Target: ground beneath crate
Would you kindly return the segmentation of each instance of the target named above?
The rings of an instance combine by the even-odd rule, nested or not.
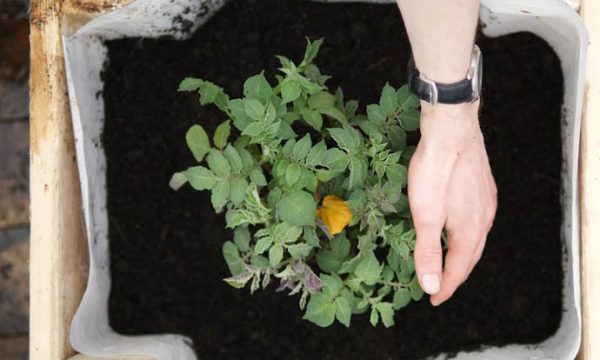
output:
[[[231,1],[188,41],[125,39],[108,43],[110,62],[105,72],[106,122],[103,139],[107,157],[107,179],[112,281],[110,300],[110,322],[116,331],[126,334],[177,332],[192,337],[197,353],[209,359],[414,359],[433,354],[512,343],[537,343],[547,338],[557,330],[562,313],[560,172],[562,163],[560,129],[563,84],[559,61],[546,42],[530,34],[516,34],[496,39],[478,38],[485,57],[483,110],[481,120],[499,192],[498,214],[483,257],[470,278],[449,302],[435,309],[424,300],[399,311],[394,328],[370,327],[367,316],[355,316],[350,330],[336,325],[324,330],[302,319],[296,298],[268,290],[250,296],[247,290],[234,290],[220,279],[229,275],[220,251],[223,242],[233,235],[224,229],[224,217],[213,214],[208,194],[185,189],[173,193],[167,185],[171,174],[194,163],[183,139],[188,126],[199,122],[211,130],[223,119],[216,109],[200,109],[196,96],[175,92],[180,79],[190,75],[212,80],[237,97],[244,79],[266,67],[268,76],[273,76],[277,65],[274,55],[283,54],[297,60],[302,56],[306,37],[327,39],[316,63],[344,89],[347,97],[361,100],[362,104],[375,101],[386,80],[399,87],[405,80],[409,46],[396,5],[336,4],[267,0]]]

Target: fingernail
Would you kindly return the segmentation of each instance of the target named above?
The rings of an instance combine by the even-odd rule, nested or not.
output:
[[[438,274],[426,274],[422,276],[421,281],[423,287],[423,291],[429,294],[434,294],[440,291],[440,279]]]

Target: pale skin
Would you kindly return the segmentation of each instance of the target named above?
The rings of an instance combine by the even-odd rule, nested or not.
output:
[[[479,101],[456,105],[439,104],[434,106],[422,100],[421,129],[421,138],[409,167],[408,195],[417,235],[414,256],[417,276],[424,291],[430,295],[431,304],[436,306],[449,299],[470,274],[482,255],[487,235],[492,225],[497,206],[495,182],[491,171],[478,119]],[[479,0],[397,0],[407,29],[416,66],[422,74],[438,83],[452,83],[465,78],[469,67],[479,11]],[[442,256],[441,232],[444,227],[448,235],[448,250],[444,262]]]

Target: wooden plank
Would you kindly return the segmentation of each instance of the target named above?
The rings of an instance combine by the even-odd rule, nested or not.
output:
[[[596,0],[582,0],[581,13],[588,30],[590,39],[587,62],[585,93],[582,123],[580,166],[581,233],[581,268],[583,335],[580,359],[589,360],[600,359],[600,292],[600,190],[600,134],[600,8],[600,2]]]
[[[61,37],[61,0],[32,0],[30,8],[30,35],[31,57],[30,88],[30,146],[31,240],[30,279],[30,360],[65,359],[75,354],[68,342],[70,322],[79,303],[87,280],[88,262],[78,174],[76,166],[74,144],[65,77]]]

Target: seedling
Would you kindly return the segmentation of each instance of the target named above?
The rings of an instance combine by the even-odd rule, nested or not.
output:
[[[180,83],[179,91],[198,91],[201,105],[213,104],[225,114],[226,119],[216,129],[211,140],[201,125],[193,125],[186,134],[186,142],[198,164],[173,175],[170,185],[176,190],[188,182],[195,190],[211,191],[211,201],[216,213],[225,212],[226,226],[233,230],[233,239],[223,244],[223,254],[232,276],[223,280],[232,286],[242,288],[249,284],[251,293],[278,281],[278,290],[300,295],[299,305],[305,312],[304,318],[322,327],[330,326],[336,320],[349,327],[352,315],[370,311],[370,320],[374,327],[380,321],[387,327],[394,325],[394,312],[423,296],[414,271],[413,253],[415,233],[405,192],[407,181],[407,166],[415,148],[407,145],[407,131],[416,131],[419,125],[419,101],[406,85],[398,89],[385,84],[378,104],[367,105],[366,114],[358,113],[359,105],[355,100],[345,101],[341,88],[332,94],[326,84],[329,76],[323,75],[313,62],[323,41],[308,42],[303,60],[298,64],[282,56],[278,57],[281,67],[274,86],[260,73],[245,80],[242,98],[232,99],[217,85],[201,79],[187,78]]]

